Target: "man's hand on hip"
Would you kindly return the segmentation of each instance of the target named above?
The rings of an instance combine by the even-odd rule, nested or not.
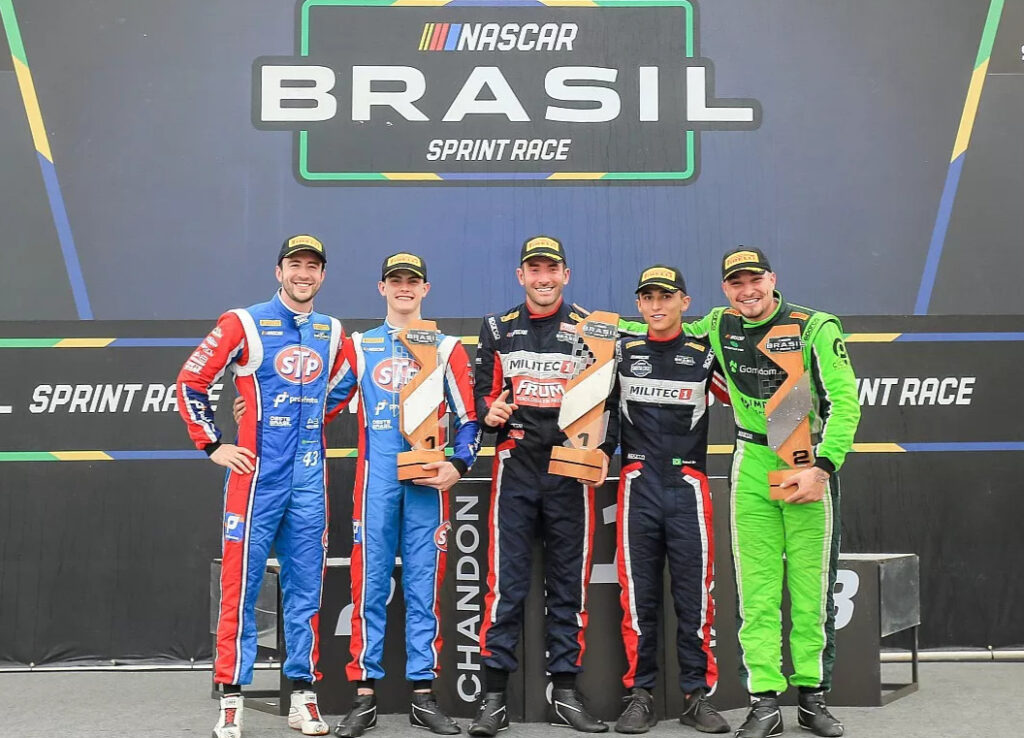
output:
[[[255,468],[254,462],[257,454],[246,448],[232,444],[222,444],[208,457],[217,464],[226,467],[239,474],[245,474],[253,472]]]
[[[233,418],[236,424],[239,424],[241,418],[244,414],[246,410],[246,404],[244,398],[241,396],[236,396],[232,406],[232,410]]]
[[[784,489],[795,489],[784,501],[790,504],[798,504],[821,501],[825,493],[829,477],[829,473],[818,467],[810,467],[801,470],[792,475],[780,486]]]

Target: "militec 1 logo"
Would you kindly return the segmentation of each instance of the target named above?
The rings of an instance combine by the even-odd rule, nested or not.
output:
[[[259,57],[253,64],[252,120],[259,129],[294,132],[296,176],[305,184],[382,183],[394,182],[480,184],[528,180],[558,183],[690,183],[700,170],[699,136],[706,131],[744,131],[759,128],[762,108],[755,99],[716,98],[713,63],[699,55],[697,8],[692,0],[392,0],[306,0],[298,5],[298,54],[290,57]]]

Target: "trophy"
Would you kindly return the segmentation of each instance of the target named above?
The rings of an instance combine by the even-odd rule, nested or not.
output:
[[[761,377],[761,397],[768,397],[765,409],[768,444],[790,468],[769,472],[770,500],[784,500],[793,490],[783,490],[781,485],[798,470],[813,465],[814,458],[809,416],[811,406],[810,379],[805,369],[803,358],[803,347],[798,324],[774,326],[758,345],[758,349],[786,373],[785,380]]]
[[[604,409],[605,402],[612,388],[615,372],[614,352],[617,339],[618,314],[597,310],[576,326],[576,343],[574,347],[575,375],[567,382],[560,407],[558,426],[568,436],[567,445],[553,448],[548,469],[549,473],[584,480],[591,483],[599,481],[604,463],[604,454],[598,447],[604,441],[607,427],[607,415]]]
[[[428,478],[437,475],[436,471],[423,470],[422,465],[445,460],[444,445],[437,411],[444,401],[444,367],[438,365],[438,354],[439,334],[434,321],[413,320],[406,328],[399,331],[397,337],[420,367],[418,373],[399,390],[400,430],[413,449],[397,454],[397,476],[400,481]]]

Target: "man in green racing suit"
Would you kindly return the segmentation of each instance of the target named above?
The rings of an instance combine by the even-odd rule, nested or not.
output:
[[[701,320],[683,325],[687,334],[709,340],[725,373],[737,428],[731,475],[731,514],[732,546],[739,606],[740,673],[751,696],[751,711],[736,735],[740,738],[764,738],[781,735],[783,728],[777,697],[789,685],[781,670],[782,629],[780,615],[784,567],[791,604],[790,652],[794,673],[788,682],[799,689],[798,723],[818,736],[842,736],[844,726],[828,712],[823,695],[830,689],[835,649],[833,589],[835,581],[840,537],[838,471],[851,447],[860,416],[855,377],[846,349],[839,320],[833,315],[790,304],[775,289],[776,277],[761,249],[740,246],[723,257],[723,290],[732,307],[714,309]],[[815,464],[794,473],[782,487],[791,494],[783,501],[769,499],[768,472],[790,467],[767,444],[766,402],[785,377],[784,371],[756,347],[772,326],[797,324],[801,336],[804,367],[809,374],[811,393],[811,432],[815,447]]]

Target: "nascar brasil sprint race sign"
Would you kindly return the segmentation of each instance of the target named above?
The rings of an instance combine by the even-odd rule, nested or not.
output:
[[[517,179],[574,182],[690,182],[698,175],[701,130],[750,130],[760,126],[760,105],[753,99],[715,99],[712,62],[698,56],[696,6],[690,0],[453,0],[306,0],[298,5],[299,57],[258,57],[253,66],[253,122],[260,129],[296,131],[296,175],[305,183],[356,183],[406,181],[449,183],[506,183]]]

